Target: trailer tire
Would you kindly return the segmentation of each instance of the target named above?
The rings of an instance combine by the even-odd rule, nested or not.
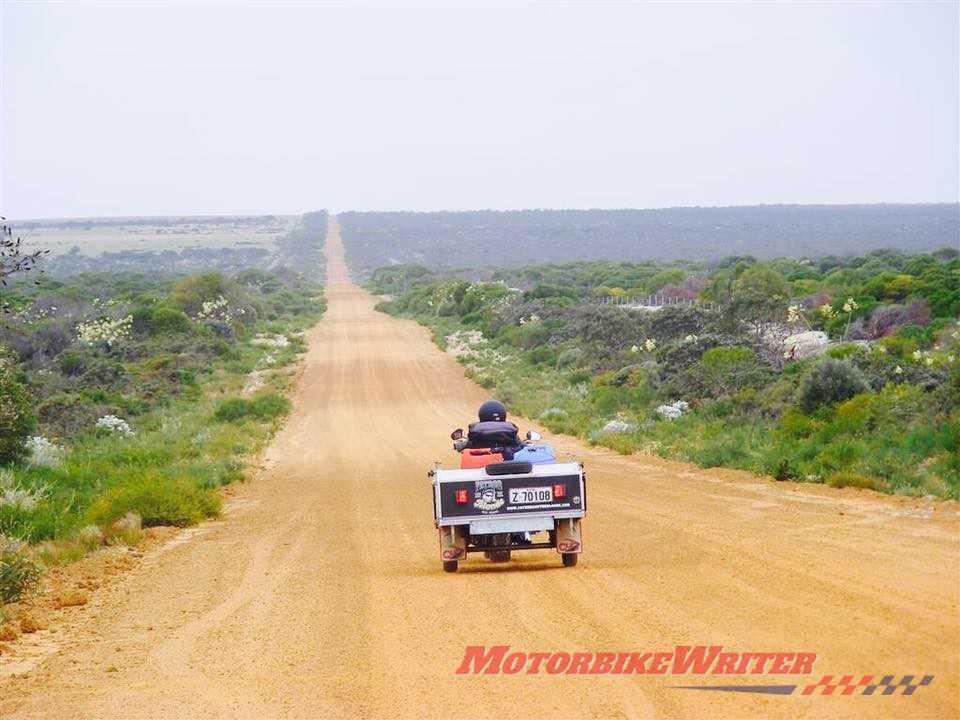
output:
[[[489,557],[492,562],[508,562],[511,558],[511,553],[510,549],[511,537],[509,533],[498,533],[493,536],[492,541],[492,547],[489,553]]]
[[[459,563],[457,560],[451,560],[447,561],[442,561],[443,569],[444,572],[452,573],[457,572]]]
[[[576,566],[578,560],[579,554],[577,553],[562,553],[562,562],[564,567],[572,567]]]

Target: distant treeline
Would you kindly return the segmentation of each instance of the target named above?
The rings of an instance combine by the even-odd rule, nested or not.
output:
[[[448,212],[345,212],[338,215],[351,264],[360,271],[390,264],[418,264],[433,268],[479,268],[606,259],[636,262],[650,260],[692,260],[711,261],[734,255],[750,255],[758,258],[850,256],[881,248],[894,248],[909,252],[925,252],[944,247],[960,247],[960,204],[778,205],[710,208],[704,207],[643,210],[539,210]]]
[[[58,219],[46,219],[23,221],[14,221],[10,223],[14,231],[42,228],[75,229],[91,229],[95,227],[159,226],[224,224],[241,225],[255,225],[276,221],[279,217],[275,215],[243,216],[224,216],[164,216]]]

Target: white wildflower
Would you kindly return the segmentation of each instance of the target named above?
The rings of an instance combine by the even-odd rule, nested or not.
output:
[[[230,315],[229,304],[226,298],[221,295],[214,300],[203,302],[200,310],[197,314],[197,319],[203,320],[208,319],[227,319]]]
[[[602,427],[601,432],[623,434],[632,432],[636,429],[635,425],[619,420],[611,420]]]
[[[551,407],[541,413],[539,417],[544,420],[551,419],[560,419],[567,416],[567,412],[563,408],[557,407]]]
[[[836,316],[836,312],[829,303],[825,303],[817,309],[823,317],[827,319],[831,319]]]
[[[898,375],[902,374],[903,372],[903,368],[899,365],[897,365],[894,369],[894,373]]]
[[[661,416],[668,419],[675,419],[681,417],[683,413],[689,409],[689,404],[685,401],[679,400],[669,405],[660,405],[654,410]]]
[[[656,349],[657,345],[655,339],[649,338],[644,341],[644,349],[648,352],[652,352]]]
[[[132,325],[132,316],[127,316],[116,320],[109,318],[102,318],[78,324],[76,332],[79,341],[89,344],[104,342],[111,345],[119,340],[129,338]]]
[[[43,436],[33,436],[28,438],[25,444],[29,454],[27,464],[34,467],[56,467],[60,465],[62,461],[64,452],[62,448]]]
[[[912,358],[917,361],[921,360],[923,356],[923,352],[919,350],[915,350],[912,354]]]
[[[124,437],[134,437],[135,433],[126,421],[114,415],[108,414],[98,419],[95,425],[98,428],[105,428]]]
[[[639,350],[639,346],[635,344],[631,346],[630,351],[632,353],[637,353]]]
[[[291,343],[286,336],[280,335],[269,335],[261,334],[254,337],[251,344],[261,347],[273,348],[276,349],[288,347]]]
[[[854,310],[858,309],[859,306],[851,296],[846,301],[843,306],[843,311],[846,313],[850,313]]]
[[[698,336],[694,334],[688,334],[685,338],[686,343],[687,342],[695,342],[698,340]]]
[[[11,470],[0,470],[0,507],[6,506],[21,510],[31,510],[46,496],[47,487],[29,488],[20,484],[14,477]]]

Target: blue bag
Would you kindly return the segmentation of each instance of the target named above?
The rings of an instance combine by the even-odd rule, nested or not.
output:
[[[544,444],[526,444],[514,453],[514,460],[528,462],[534,464],[556,463],[556,455],[552,446]]]

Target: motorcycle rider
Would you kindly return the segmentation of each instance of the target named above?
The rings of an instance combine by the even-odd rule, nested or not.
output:
[[[519,428],[513,423],[507,421],[507,411],[502,402],[492,399],[484,402],[479,408],[478,415],[479,421],[468,425],[467,448],[483,448],[495,450],[503,454],[505,460],[512,460],[514,452],[523,444],[519,437]]]
[[[523,442],[519,437],[519,428],[514,423],[507,421],[507,411],[502,402],[493,399],[483,402],[478,411],[479,421],[468,426],[467,448],[485,448],[502,455],[505,461],[513,461],[514,453],[522,447]],[[527,545],[531,543],[530,533],[511,533],[511,538],[514,543]]]

